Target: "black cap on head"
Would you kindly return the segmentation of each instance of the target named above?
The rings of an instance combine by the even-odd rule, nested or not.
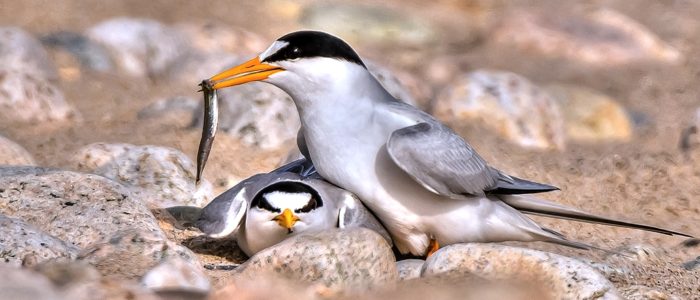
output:
[[[290,44],[269,56],[264,59],[263,62],[271,62],[289,60],[300,58],[325,57],[349,61],[365,67],[360,58],[350,46],[342,40],[334,36],[324,32],[316,31],[297,31],[286,35],[278,39],[278,41],[284,41]]]
[[[311,195],[308,203],[303,207],[295,209],[295,213],[304,212],[308,212],[319,207],[324,206],[320,196],[316,190],[305,184],[293,181],[281,181],[283,182],[278,182],[266,187],[256,194],[250,205],[273,212],[281,212],[280,208],[274,206],[263,196],[271,192],[296,193],[306,193]]]

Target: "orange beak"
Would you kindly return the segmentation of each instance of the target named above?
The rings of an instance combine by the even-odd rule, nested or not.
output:
[[[293,232],[293,230],[292,229],[295,223],[299,220],[301,220],[295,215],[294,215],[290,209],[286,208],[282,213],[273,218],[274,221],[277,221],[280,226],[287,229],[289,234]]]
[[[271,75],[278,72],[284,71],[284,69],[279,67],[263,63],[261,63],[258,57],[256,57],[242,64],[222,72],[214,76],[209,79],[214,90],[216,90],[249,82],[267,79]]]

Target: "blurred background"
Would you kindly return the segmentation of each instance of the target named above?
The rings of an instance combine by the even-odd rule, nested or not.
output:
[[[697,234],[700,221],[700,181],[696,129],[700,114],[700,1],[624,1],[620,0],[562,1],[551,0],[511,1],[442,0],[434,1],[302,1],[280,0],[238,1],[16,1],[0,0],[0,135],[26,149],[21,156],[13,154],[3,162],[75,169],[75,152],[95,142],[166,146],[178,149],[194,160],[201,131],[201,98],[197,84],[203,79],[256,55],[282,34],[301,29],[323,30],[346,39],[370,65],[370,69],[394,95],[432,113],[463,135],[493,166],[518,176],[559,186],[563,192],[547,195],[549,199],[615,217]],[[293,150],[298,123],[295,108],[284,93],[262,83],[222,91],[222,124],[204,175],[213,185],[213,196],[251,175],[272,169]],[[699,254],[697,248],[678,247],[680,240],[639,231],[543,220],[537,220],[571,237],[608,248],[637,243],[651,244],[668,252],[661,264],[675,265]]]

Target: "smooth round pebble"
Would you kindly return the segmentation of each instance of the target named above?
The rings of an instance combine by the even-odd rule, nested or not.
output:
[[[421,274],[425,261],[420,259],[407,259],[396,262],[397,266],[398,274],[400,280],[408,280],[413,279],[420,278]]]
[[[35,165],[35,162],[31,154],[24,149],[23,147],[9,139],[4,137],[0,134],[0,165]]]

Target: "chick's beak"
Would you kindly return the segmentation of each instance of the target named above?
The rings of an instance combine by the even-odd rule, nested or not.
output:
[[[279,226],[280,226],[287,229],[289,234],[293,232],[293,230],[292,229],[295,223],[299,220],[300,220],[297,216],[293,214],[291,210],[287,208],[280,214],[274,217],[273,220],[278,222]]]
[[[260,62],[259,57],[256,57],[244,63],[220,73],[210,78],[209,80],[214,90],[242,84],[249,82],[267,79],[271,75],[285,70],[283,68]]]

